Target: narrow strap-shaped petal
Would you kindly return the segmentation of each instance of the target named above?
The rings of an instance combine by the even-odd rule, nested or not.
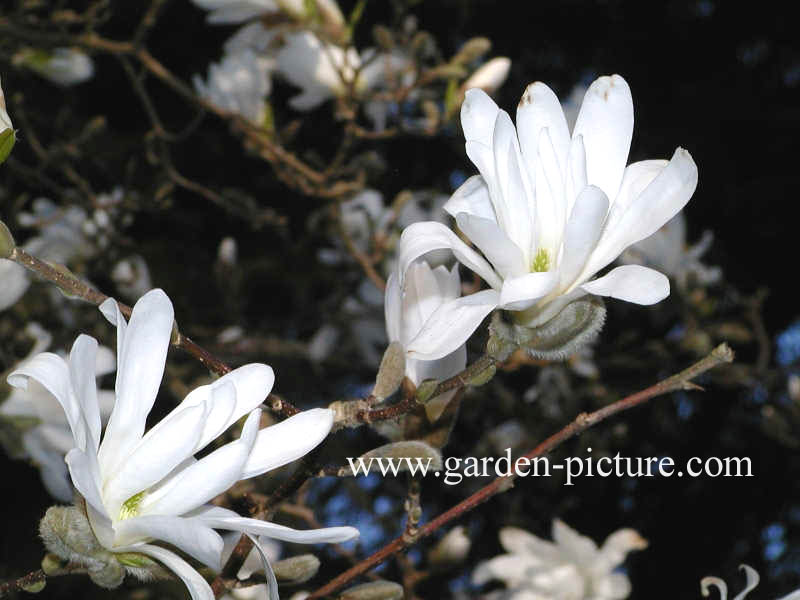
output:
[[[101,420],[97,396],[96,379],[96,359],[98,344],[94,338],[81,334],[74,343],[71,350],[68,364],[71,382],[75,397],[88,430],[87,451],[97,452],[101,434]]]
[[[214,594],[210,586],[200,574],[185,561],[176,554],[170,551],[160,547],[148,544],[141,544],[129,549],[132,551],[140,552],[153,558],[160,562],[168,569],[174,573],[182,580],[189,590],[192,600],[215,600]]]
[[[531,555],[506,554],[497,556],[489,560],[479,563],[473,571],[471,579],[473,584],[480,585],[493,580],[503,581],[507,587],[512,588],[519,586],[524,586],[531,573],[542,567],[542,561],[536,557]],[[534,598],[541,598],[546,596],[534,596]]]
[[[210,527],[201,523],[194,519],[171,516],[149,516],[133,517],[115,523],[116,539],[116,546],[127,546],[141,542],[156,540],[164,541],[178,548],[207,566],[215,570],[220,570],[223,545],[222,537]]]
[[[549,294],[558,283],[558,271],[545,271],[528,273],[518,277],[506,279],[501,290],[498,307],[507,310],[521,311],[529,308],[539,300]]]
[[[560,287],[565,290],[569,288],[581,272],[596,246],[601,236],[608,209],[609,202],[604,192],[596,186],[587,186],[580,194],[574,205],[565,229],[562,260],[559,266],[560,276]]]
[[[436,360],[449,354],[464,344],[488,314],[498,306],[500,294],[494,290],[485,290],[480,292],[443,303],[430,317],[420,332],[407,346],[407,352],[411,358],[426,360]]]
[[[267,583],[268,599],[271,600],[280,600],[279,594],[278,585],[274,572],[266,555],[258,539],[250,534],[246,534],[250,539],[253,544],[253,548],[260,558],[262,563],[263,569]]]
[[[97,458],[93,451],[85,452],[78,448],[74,448],[66,455],[65,460],[69,470],[72,483],[86,501],[106,523],[110,529],[111,522],[101,494],[101,485],[99,469],[97,463]]]
[[[186,408],[160,424],[145,435],[125,460],[104,484],[104,492],[105,502],[112,514],[120,509],[123,503],[133,496],[148,489],[169,474],[178,465],[192,455],[208,412],[204,404]]]
[[[678,148],[670,161],[635,199],[631,200],[627,208],[621,216],[609,215],[608,223],[594,253],[588,262],[582,277],[587,278],[594,274],[617,258],[625,248],[653,234],[679,212],[690,199],[696,187],[698,175],[697,167],[689,153],[682,148]]]
[[[588,183],[586,167],[586,155],[582,135],[577,135],[572,138],[568,155],[564,186],[567,214],[571,214],[573,207],[578,195]],[[609,201],[614,200],[610,198]]]
[[[751,591],[759,585],[760,577],[757,571],[748,565],[742,564],[739,568],[745,571],[746,577],[746,587],[732,600],[743,600],[747,595]]]
[[[384,312],[387,335],[389,342],[401,341],[402,305],[402,294],[397,273],[393,271],[387,279],[384,300]]]
[[[720,600],[727,600],[727,586],[724,580],[720,578],[711,576],[708,576],[701,579],[700,583],[701,587],[701,592],[704,597],[708,597],[711,593],[710,590],[711,586],[717,587],[720,593]]]
[[[483,278],[492,288],[499,289],[502,284],[502,280],[494,271],[487,261],[462,241],[448,228],[443,224],[435,222],[422,222],[412,224],[403,231],[398,250],[398,271],[402,285],[406,270],[416,260],[431,251],[446,249],[452,250],[457,260]]]
[[[521,148],[528,170],[533,172],[538,158],[540,136],[543,129],[547,129],[554,148],[560,170],[565,171],[570,142],[570,133],[562,107],[555,93],[545,84],[541,82],[534,82],[528,86],[523,94],[517,109],[516,118],[516,124]]]
[[[134,306],[130,321],[124,332],[122,349],[118,351],[118,366],[115,390],[117,395],[117,402],[109,420],[99,454],[103,473],[112,473],[143,436],[146,419],[154,403],[162,378],[171,334],[174,314],[172,305],[163,290],[155,289],[142,296]],[[116,303],[111,307],[107,301],[100,307],[108,318],[110,308],[116,308]],[[118,333],[122,333],[119,324],[121,320],[117,315]]]
[[[460,187],[455,190],[442,208],[455,218],[459,213],[465,213],[497,222],[497,220],[486,183],[481,175],[474,175],[467,179]]]
[[[537,557],[544,562],[551,562],[563,558],[557,546],[551,542],[540,538],[522,529],[514,527],[503,527],[499,533],[500,542],[503,548],[510,553]]]
[[[22,389],[27,389],[29,377],[40,384],[57,399],[64,411],[77,447],[83,450],[87,450],[87,426],[77,399],[72,391],[68,364],[60,357],[52,353],[46,352],[37,355],[31,359],[24,362],[8,376],[7,381],[11,386]]]
[[[553,527],[552,532],[554,541],[558,545],[560,550],[569,557],[579,570],[588,569],[598,550],[597,544],[591,538],[582,535],[558,519],[553,520]]]
[[[652,269],[638,265],[624,265],[615,268],[604,276],[592,281],[584,283],[581,287],[589,293],[601,296],[607,296],[642,305],[650,305],[659,302],[668,296],[670,291],[669,279],[661,273]]]
[[[588,182],[601,188],[609,198],[615,198],[620,187],[630,148],[634,123],[633,104],[630,89],[626,81],[618,75],[599,77],[588,89],[575,124],[573,136],[582,135],[585,146]]]
[[[248,416],[239,439],[223,446],[177,473],[174,480],[149,496],[145,497],[142,501],[140,510],[142,515],[155,514],[182,515],[202,505],[228,489],[241,478],[244,467],[252,450],[257,437],[260,415],[260,410],[256,409]]]
[[[522,251],[493,220],[461,213],[457,216],[456,221],[461,230],[482,252],[502,278],[519,276],[529,271]]]
[[[253,477],[292,462],[308,453],[326,438],[333,424],[333,410],[317,408],[304,411],[276,424],[259,431],[254,445],[241,474],[241,479]]]
[[[215,529],[233,530],[256,535],[262,535],[278,540],[297,543],[338,543],[358,538],[360,533],[353,527],[345,526],[324,528],[308,530],[297,530],[273,523],[240,516],[235,512],[219,507],[207,506],[194,511],[191,517]]]
[[[408,268],[405,277],[405,292],[402,296],[402,311],[401,342],[405,345],[415,337],[435,310],[444,302],[460,295],[445,297],[440,289],[438,281],[428,263],[424,261],[417,261]]]
[[[198,387],[188,394],[184,399],[162,422],[166,421],[172,415],[188,407],[206,403],[209,408],[203,430],[192,453],[198,452],[204,448],[243,416],[257,407],[267,398],[273,387],[275,378],[272,368],[264,364],[252,363],[238,368],[224,375],[210,384]]]
[[[466,141],[476,141],[491,149],[495,121],[500,110],[496,104],[482,89],[471,89],[466,91],[460,114],[463,131]]]

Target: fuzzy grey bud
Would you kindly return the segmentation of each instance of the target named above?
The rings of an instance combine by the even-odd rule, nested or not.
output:
[[[300,584],[310,579],[316,574],[320,566],[320,562],[318,558],[311,554],[304,554],[285,559],[275,562],[272,566],[276,579],[280,582],[285,583]]]
[[[410,465],[425,464],[427,469],[441,470],[443,466],[441,451],[422,441],[401,441],[384,445],[367,452],[354,461],[354,464],[363,464],[369,471],[374,459],[391,459],[399,472],[408,470]],[[350,467],[344,467],[338,471],[338,476],[350,476],[355,475]]]
[[[404,596],[403,587],[395,582],[385,581],[376,581],[355,586],[346,590],[339,596],[339,600],[402,600]]]
[[[402,345],[398,342],[392,342],[387,348],[383,355],[376,379],[376,383],[372,392],[373,396],[378,400],[382,400],[392,395],[400,386],[405,376],[405,352]]]
[[[490,327],[490,339],[488,350],[495,357],[516,346],[525,349],[531,357],[546,360],[562,360],[574,354],[585,344],[590,341],[598,334],[604,323],[606,312],[602,299],[595,296],[587,296],[569,303],[548,321],[541,325],[532,328],[515,323],[504,322],[500,313],[496,313]]]

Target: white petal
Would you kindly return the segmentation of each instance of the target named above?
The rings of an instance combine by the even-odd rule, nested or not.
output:
[[[691,197],[697,185],[697,167],[689,153],[684,149],[678,148],[669,163],[635,199],[631,200],[623,215],[616,217],[610,214],[609,219],[615,221],[613,227],[606,227],[596,250],[588,263],[583,275],[589,277],[617,258],[625,248],[653,234],[679,212],[686,204]]]
[[[511,527],[505,527],[500,530],[499,535],[500,543],[505,550],[514,554],[524,555],[528,555],[542,563],[549,563],[557,561],[561,558],[561,554],[557,546],[551,542],[542,539],[522,529]]]
[[[117,396],[117,402],[108,423],[99,454],[104,474],[113,472],[138,442],[144,432],[145,422],[155,400],[161,381],[171,334],[174,314],[171,302],[162,290],[156,289],[145,294],[134,306],[130,321],[124,332],[122,349],[118,351],[118,368],[115,388]],[[109,318],[109,305],[107,300],[100,308]],[[118,326],[118,334],[123,330]]]
[[[157,546],[145,544],[135,546],[135,551],[140,552],[157,560],[174,573],[182,580],[189,590],[192,600],[215,600],[214,594],[210,586],[203,577],[186,562],[173,552]]]
[[[567,214],[571,214],[574,203],[577,197],[583,189],[588,183],[586,167],[586,155],[582,136],[579,135],[572,138],[567,161],[567,166],[564,185],[567,208]]]
[[[631,590],[631,585],[627,576],[621,573],[610,573],[605,576],[593,579],[593,591],[601,598],[609,600],[621,600],[629,597]]]
[[[251,551],[251,555],[255,552],[260,557],[267,584],[268,596],[269,600],[280,600],[278,585],[274,572],[264,551],[259,540],[249,534],[245,534],[249,537],[253,544],[253,551]]]
[[[457,260],[482,277],[492,288],[499,289],[503,282],[497,275],[486,260],[462,241],[448,228],[443,224],[435,222],[422,222],[412,224],[403,231],[398,250],[398,270],[402,285],[406,270],[417,259],[434,250],[451,249]]]
[[[539,159],[536,163],[535,180],[535,212],[536,242],[537,247],[547,249],[556,254],[563,235],[564,226],[568,216],[567,209],[569,204],[565,201],[563,183],[563,175],[558,165],[549,131],[545,129],[541,132],[539,144]]]
[[[240,516],[232,511],[218,507],[207,506],[194,512],[192,518],[216,529],[234,530],[257,535],[262,535],[278,540],[296,543],[338,543],[355,539],[359,536],[358,530],[350,526],[324,528],[309,530],[297,530],[273,523]]]
[[[7,259],[0,259],[0,281],[4,282],[0,289],[0,311],[4,310],[16,303],[22,296],[28,288],[30,284],[30,279],[25,268]]]
[[[535,166],[539,149],[540,136],[543,129],[547,129],[555,151],[561,172],[566,169],[567,157],[570,144],[570,134],[562,107],[556,95],[548,86],[541,82],[535,82],[527,87],[521,99],[517,109],[516,118],[517,127],[521,149],[529,172],[535,172]]]
[[[120,509],[123,503],[133,496],[148,489],[166,476],[188,457],[192,455],[203,426],[207,412],[204,405],[187,408],[165,419],[147,433],[115,472],[109,476],[104,484],[104,494],[105,502],[112,514]]]
[[[172,413],[176,413],[190,406],[194,406],[204,403],[210,408],[203,430],[192,453],[198,452],[243,416],[257,407],[267,398],[274,384],[274,373],[271,367],[263,364],[253,363],[238,368],[217,379],[213,383],[194,389],[162,422],[166,421]]]
[[[663,160],[645,160],[628,165],[625,169],[622,182],[617,196],[613,201],[614,209],[619,211],[621,215],[640,195],[661,172],[667,165],[669,161]]]
[[[460,212],[497,222],[488,187],[481,175],[474,175],[469,178],[457,189],[443,206],[444,210],[455,218]]]
[[[521,276],[505,280],[500,294],[499,307],[506,310],[520,311],[528,308],[552,291],[558,282],[558,271],[553,271],[527,273]]]
[[[101,484],[99,471],[97,464],[96,455],[92,452],[85,452],[75,447],[65,457],[73,484],[86,501],[99,515],[103,517],[109,528],[111,523],[101,495]]]
[[[407,352],[412,359],[433,360],[441,358],[451,353],[464,344],[488,314],[497,307],[500,294],[494,290],[485,290],[471,295],[443,303],[430,317],[421,331],[408,345]]]
[[[733,600],[743,600],[751,590],[758,586],[760,579],[758,572],[750,566],[742,564],[739,568],[745,571],[747,581],[746,586]]]
[[[96,358],[98,343],[94,338],[81,334],[74,343],[71,350],[68,365],[72,387],[89,434],[86,447],[88,451],[96,452],[100,440],[101,430],[101,421],[98,402],[95,376],[96,368]]]
[[[252,477],[287,464],[308,453],[326,438],[333,424],[334,411],[317,408],[304,411],[276,424],[259,431],[255,443],[241,475],[241,479]]]
[[[564,233],[563,254],[559,267],[561,288],[567,289],[581,272],[600,238],[608,210],[609,201],[601,189],[594,186],[587,186],[580,194],[573,207],[572,212]]]
[[[27,389],[30,377],[37,382],[56,398],[63,409],[75,440],[75,445],[83,450],[87,449],[86,424],[80,406],[72,391],[68,365],[62,358],[52,353],[46,352],[37,355],[31,359],[24,362],[8,376],[7,381],[11,386],[22,389]]]
[[[471,89],[466,91],[465,98],[461,108],[461,121],[466,141],[476,141],[490,148],[492,147],[492,138],[496,120],[499,109],[495,102],[481,89]]]
[[[604,276],[580,286],[589,293],[601,296],[608,296],[622,300],[643,305],[655,304],[668,296],[670,291],[669,279],[659,272],[639,265],[623,265],[614,269]]]
[[[598,551],[596,543],[590,538],[582,535],[567,525],[559,519],[555,519],[553,523],[553,539],[559,547],[561,551],[567,555],[579,570],[588,569],[591,565]]]
[[[223,541],[220,535],[211,528],[201,524],[197,520],[171,516],[143,516],[130,518],[115,522],[116,538],[116,545],[121,546],[127,546],[144,541],[159,540],[164,541],[178,548],[214,570],[220,570]]]
[[[223,446],[177,473],[171,482],[143,499],[140,508],[142,514],[154,514],[181,515],[197,508],[228,489],[239,480],[243,478],[242,473],[250,455],[257,437],[260,415],[260,410],[256,409],[248,416],[239,439]]]
[[[476,585],[480,585],[495,579],[505,582],[508,587],[514,588],[523,586],[527,579],[541,564],[536,558],[528,555],[507,554],[498,556],[487,561],[479,563],[472,573],[472,582]]]
[[[402,320],[400,341],[405,345],[416,336],[433,313],[443,302],[453,297],[445,298],[433,271],[426,261],[417,261],[408,268],[405,275],[405,286],[402,301]],[[441,269],[447,270],[442,265]]]
[[[482,252],[502,278],[518,276],[528,271],[524,256],[521,250],[493,220],[482,218],[462,213],[456,216],[456,222],[461,230]]]
[[[402,291],[400,287],[398,275],[393,271],[388,278],[386,284],[384,303],[384,312],[387,335],[389,342],[401,341],[402,305]]]
[[[529,208],[534,206],[533,191],[527,188],[523,173],[522,159],[515,128],[508,114],[504,111],[498,111],[493,140],[493,150],[496,175],[501,198],[492,189],[492,198],[495,203],[495,210],[498,216],[498,222],[512,241],[522,250],[527,261],[533,242],[533,230],[532,215]],[[538,196],[536,200],[538,208]]]
[[[588,89],[575,125],[573,136],[582,135],[585,146],[588,182],[601,188],[609,198],[615,198],[620,187],[630,148],[634,120],[632,99],[630,89],[626,81],[618,75],[599,77]]]

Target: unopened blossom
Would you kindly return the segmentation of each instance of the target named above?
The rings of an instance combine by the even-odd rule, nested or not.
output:
[[[0,165],[8,157],[16,141],[16,134],[11,120],[7,112],[5,98],[2,87],[2,83],[0,80]]]
[[[628,597],[631,591],[630,580],[623,574],[614,570],[623,563],[629,551],[644,549],[648,543],[633,529],[621,529],[611,534],[599,548],[592,539],[581,535],[559,520],[554,520],[553,525],[553,542],[544,540],[521,529],[510,527],[500,529],[500,543],[508,553],[479,564],[472,576],[473,583],[480,585],[492,580],[501,580],[508,588],[501,597],[508,600],[620,600]]]
[[[505,81],[508,75],[512,61],[506,57],[495,57],[483,64],[467,79],[463,85],[463,89],[467,90],[477,88],[481,89],[488,94],[493,94]]]
[[[209,12],[206,22],[214,24],[231,24],[240,23],[265,14],[282,12],[300,21],[314,15],[319,15],[324,22],[342,25],[346,22],[335,0],[314,0],[313,10],[309,11],[309,3],[305,0],[193,0],[194,4],[200,8]]]
[[[442,265],[432,268],[424,261],[419,261],[410,266],[407,272],[405,289],[400,288],[399,279],[394,273],[388,278],[384,302],[387,335],[390,342],[399,342],[406,351],[410,342],[415,339],[432,313],[445,303],[460,297],[461,287],[457,265],[449,269]],[[444,380],[463,370],[466,366],[467,357],[466,346],[463,344],[452,352],[441,358],[434,360],[420,360],[410,355],[406,355],[405,368],[406,376],[417,386],[426,379]],[[426,404],[425,408],[428,419],[432,422],[438,419],[454,395],[455,391],[443,393]]]
[[[702,286],[712,285],[720,280],[722,273],[720,268],[705,266],[700,260],[710,247],[713,241],[713,233],[706,230],[696,244],[689,246],[686,240],[686,220],[682,211],[652,235],[628,248],[620,257],[620,262],[630,264],[640,264],[659,270],[674,280],[680,289],[685,290],[691,280]]]
[[[27,67],[51,82],[64,87],[80,84],[92,78],[94,74],[94,63],[89,56],[77,48],[61,47],[50,50],[36,49],[23,49],[13,57],[13,63]]]
[[[717,577],[711,576],[707,576],[700,581],[702,597],[709,597],[711,594],[711,588],[716,587],[719,593],[720,600],[727,600],[728,590],[725,581]],[[745,572],[746,578],[746,583],[745,587],[740,593],[735,596],[733,600],[744,600],[750,592],[758,586],[760,579],[758,572],[748,565],[742,564],[739,568]],[[800,600],[800,588],[791,593],[776,600]]]
[[[68,503],[74,496],[64,457],[74,446],[74,440],[64,411],[54,396],[44,387],[34,381],[25,390],[13,388],[7,398],[0,402],[0,420],[21,421],[25,432],[21,435],[22,449],[21,457],[29,458],[39,468],[43,484],[51,496]],[[35,323],[30,323],[26,329],[35,342],[28,357],[19,363],[15,369],[21,368],[50,345],[51,335]],[[94,374],[98,377],[113,372],[115,367],[114,355],[110,349],[100,346],[97,351]],[[101,421],[106,423],[114,404],[114,392],[109,390],[98,390],[97,395]],[[26,425],[24,421],[32,421],[34,425]]]
[[[686,205],[697,184],[697,167],[688,152],[678,147],[671,160],[647,160],[626,165],[633,129],[633,106],[629,86],[620,75],[601,77],[588,88],[574,128],[570,133],[558,99],[548,86],[537,81],[527,88],[517,109],[517,126],[482,90],[468,90],[461,112],[467,154],[480,172],[458,188],[444,208],[481,253],[464,243],[453,231],[439,223],[417,223],[404,230],[399,249],[401,279],[412,263],[432,250],[451,249],[457,259],[484,279],[491,288],[441,305],[408,349],[419,357],[434,359],[446,355],[462,344],[489,313],[498,308],[511,312],[514,323],[527,328],[542,327],[570,303],[587,295],[606,296],[645,305],[656,303],[669,295],[669,281],[663,274],[639,265],[623,265],[596,279],[596,274],[614,261],[628,247],[654,233]]]
[[[235,512],[208,503],[241,479],[250,478],[293,461],[315,447],[327,436],[333,421],[332,411],[320,409],[305,411],[269,428],[259,430],[260,411],[257,407],[270,391],[275,379],[271,368],[262,364],[247,364],[192,392],[162,420],[145,433],[145,424],[160,385],[173,326],[173,306],[162,290],[151,290],[137,302],[127,324],[113,298],[103,303],[99,309],[117,328],[117,354],[116,401],[101,440],[101,423],[94,375],[97,341],[83,334],[74,343],[68,361],[49,353],[39,354],[9,376],[9,384],[24,389],[33,379],[54,394],[67,416],[76,446],[65,456],[72,482],[84,500],[90,529],[97,542],[131,572],[138,573],[136,556],[146,555],[182,578],[194,600],[212,600],[214,596],[206,580],[178,554],[158,544],[164,541],[215,571],[221,569],[224,543],[216,528],[300,543],[337,542],[357,537],[357,530],[347,526],[300,532],[277,524],[241,517]],[[240,437],[197,460],[194,456],[246,414]],[[120,584],[123,579],[105,577],[94,580],[110,588]],[[55,552],[60,548],[57,538],[48,547]]]
[[[273,60],[256,55],[252,50],[246,48],[233,53],[226,53],[220,63],[210,65],[207,80],[203,80],[199,75],[194,75],[193,82],[199,95],[223,110],[240,115],[259,127],[264,124],[266,113],[265,100],[271,90],[270,73],[273,67]]]

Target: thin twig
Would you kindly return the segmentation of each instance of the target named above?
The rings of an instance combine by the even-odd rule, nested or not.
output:
[[[311,594],[308,599],[320,598],[331,594],[352,580],[373,568],[390,557],[431,534],[443,526],[488,500],[495,495],[511,488],[516,477],[517,465],[523,466],[533,458],[547,454],[567,440],[596,424],[618,413],[638,406],[657,396],[680,389],[701,389],[690,380],[719,365],[733,361],[733,352],[727,344],[722,344],[716,348],[706,357],[683,371],[648,388],[591,413],[581,413],[568,425],[555,434],[549,437],[528,453],[516,461],[509,474],[497,478],[461,502],[420,528],[416,536],[410,539],[405,534],[397,538],[355,566],[341,574]]]

